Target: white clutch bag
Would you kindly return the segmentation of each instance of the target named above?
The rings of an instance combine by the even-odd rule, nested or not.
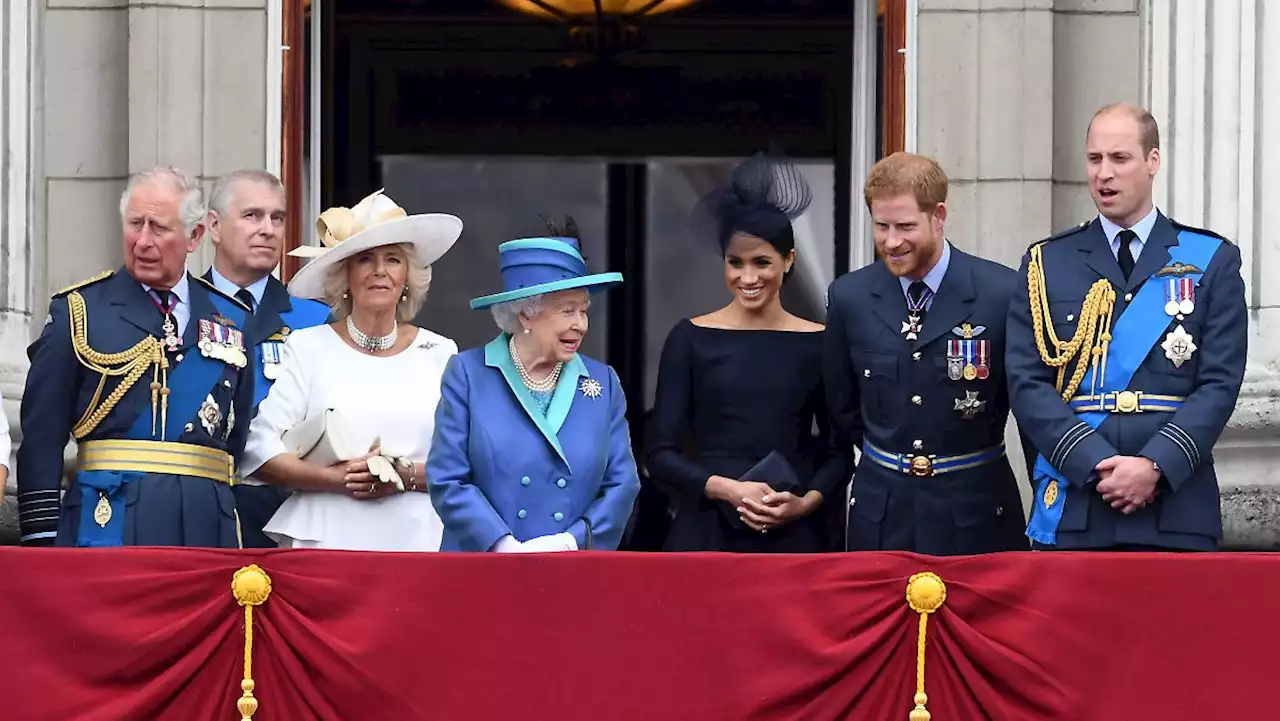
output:
[[[329,409],[303,421],[284,433],[282,440],[287,449],[303,460],[317,465],[326,466],[363,456],[368,452],[373,440],[357,438],[342,415],[336,409]]]

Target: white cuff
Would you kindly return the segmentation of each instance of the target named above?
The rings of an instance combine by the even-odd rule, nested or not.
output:
[[[520,551],[522,544],[509,534],[502,537],[491,547],[490,551],[498,553],[515,553]]]

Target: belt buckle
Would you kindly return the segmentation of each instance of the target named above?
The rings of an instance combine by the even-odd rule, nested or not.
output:
[[[908,456],[910,463],[908,474],[917,477],[929,477],[934,474],[933,463],[930,457],[922,455]]]
[[[1115,411],[1121,413],[1130,413],[1141,412],[1140,405],[1140,400],[1142,395],[1142,391],[1134,391],[1126,390],[1117,393],[1115,397]]]

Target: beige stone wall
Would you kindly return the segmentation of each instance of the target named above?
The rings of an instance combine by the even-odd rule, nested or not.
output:
[[[41,314],[52,291],[120,263],[118,200],[128,174],[159,164],[176,165],[210,183],[217,175],[235,168],[264,165],[266,144],[266,0],[49,0],[43,9],[41,47],[44,104],[43,169],[38,207],[42,211],[46,254],[43,277],[33,295]],[[209,256],[204,248],[191,266],[203,270]]]

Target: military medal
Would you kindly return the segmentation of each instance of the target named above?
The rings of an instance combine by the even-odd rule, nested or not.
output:
[[[262,369],[264,377],[270,380],[276,380],[279,375],[279,367],[280,359],[279,344],[272,342],[266,342],[261,345],[262,361]]]
[[[100,497],[94,509],[93,516],[94,520],[99,526],[104,528],[111,520],[113,513],[111,506],[105,494],[100,493]]]
[[[974,340],[963,340],[961,343],[964,349],[964,355],[965,365],[963,371],[963,378],[967,381],[971,381],[977,378],[977,369],[974,360]]]
[[[947,360],[948,364],[947,373],[949,379],[953,381],[958,381],[962,379],[964,362],[960,347],[962,341],[949,339],[947,349]]]
[[[965,399],[955,399],[954,410],[961,412],[964,419],[970,419],[985,409],[986,402],[978,399],[979,391],[965,391],[966,395]]]
[[[1192,337],[1180,323],[1176,329],[1168,333],[1161,346],[1165,351],[1165,355],[1173,364],[1175,368],[1180,368],[1182,364],[1190,360],[1197,348]]]
[[[986,380],[989,376],[988,354],[989,348],[988,340],[978,340],[978,364],[976,370],[976,375],[979,380]]]
[[[922,315],[933,295],[931,290],[926,287],[919,300],[914,302],[909,296],[907,297],[908,319],[903,322],[901,331],[907,340],[917,340],[919,334],[922,330]]]
[[[1166,278],[1165,283],[1167,301],[1164,308],[1166,314],[1172,317],[1180,314],[1185,316],[1194,312],[1194,297],[1195,279],[1186,276],[1174,278]]]

